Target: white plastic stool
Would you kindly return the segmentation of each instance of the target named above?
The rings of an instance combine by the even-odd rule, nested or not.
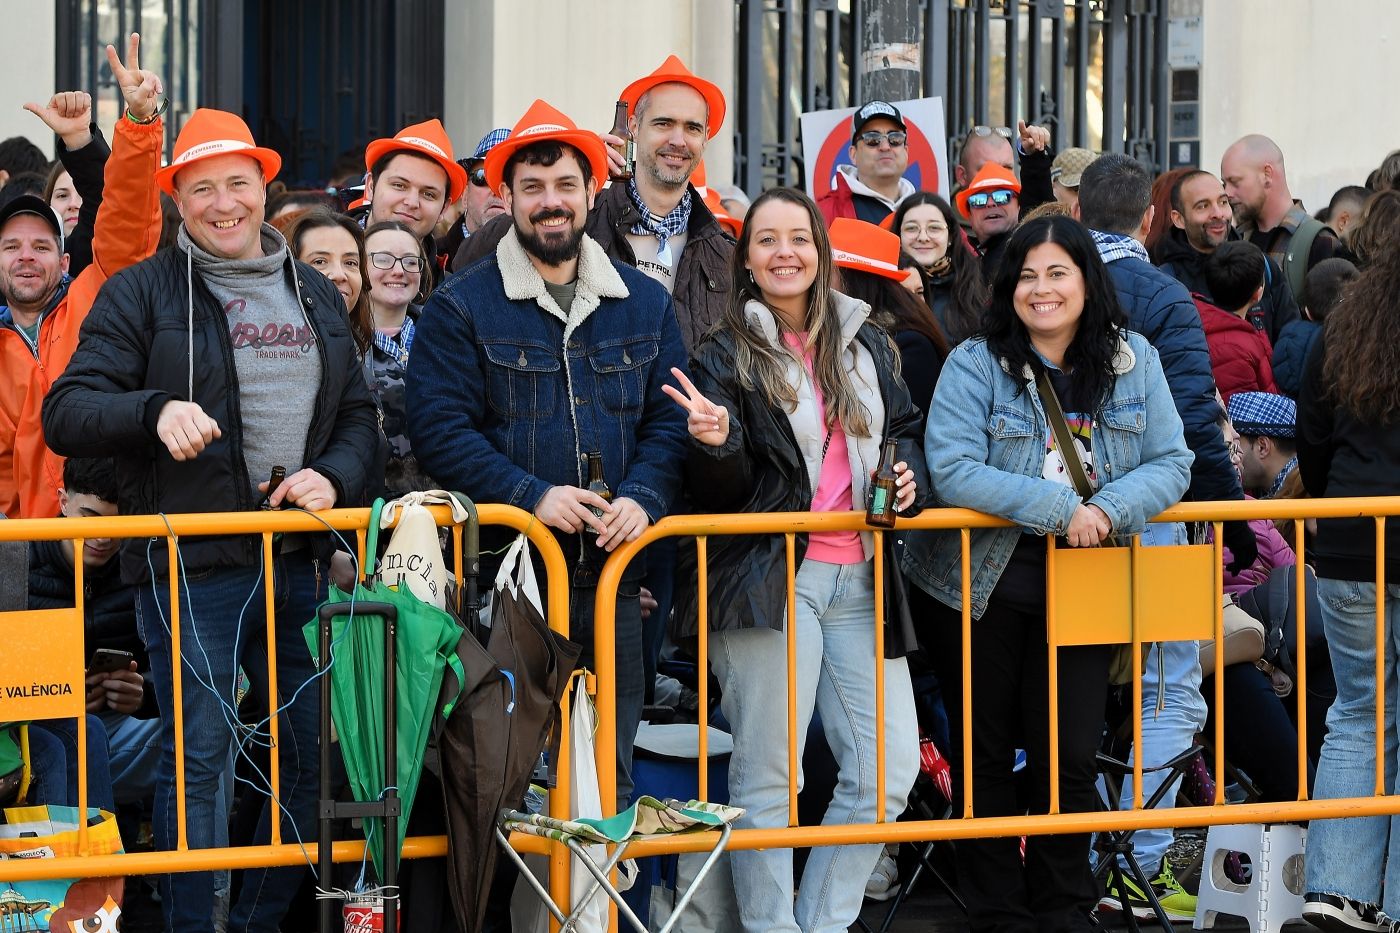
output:
[[[1242,917],[1249,922],[1252,933],[1277,933],[1288,920],[1302,920],[1304,874],[1303,869],[1306,829],[1292,824],[1241,824],[1211,826],[1208,831],[1202,866],[1193,928],[1199,930],[1213,927],[1218,913]],[[1229,852],[1240,852],[1249,859],[1250,875],[1248,884],[1235,884],[1224,872],[1224,862]]]

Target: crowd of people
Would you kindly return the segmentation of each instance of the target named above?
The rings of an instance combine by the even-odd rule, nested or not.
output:
[[[1206,541],[1207,530],[1148,520],[1180,500],[1393,495],[1397,462],[1400,196],[1395,156],[1312,218],[1290,194],[1283,154],[1266,136],[1241,137],[1219,167],[1153,174],[1130,156],[1054,149],[1044,126],[973,127],[961,135],[951,199],[908,182],[908,124],[895,104],[867,100],[852,116],[849,158],[820,199],[789,187],[754,194],[704,183],[702,156],[725,122],[724,93],[673,56],[623,90],[629,139],[589,131],[541,99],[459,161],[439,120],[415,124],[365,147],[362,200],[345,208],[324,193],[274,190],[282,162],[232,113],[200,108],[184,122],[162,166],[164,93],[132,38],[125,57],[105,52],[126,106],[107,144],[81,91],[27,107],[55,133],[59,160],[29,181],[10,141],[0,145],[0,508],[7,518],[333,508],[435,487],[525,509],[554,532],[570,566],[570,630],[591,667],[596,586],[608,554],[669,514],[863,510],[878,467],[893,470],[899,515],[947,505],[1006,517],[1015,526],[972,530],[969,580],[957,532],[885,534],[887,580],[877,582],[871,531],[798,534],[794,607],[787,604],[782,536],[720,536],[709,543],[708,615],[699,616],[695,550],[659,542],[628,566],[616,599],[618,806],[632,798],[632,747],[663,651],[687,653],[705,636],[720,694],[716,717],[735,737],[728,787],[747,829],[787,826],[787,747],[786,626],[796,625],[797,750],[823,740],[838,777],[823,822],[864,823],[903,811],[919,771],[921,732],[963,773],[963,654],[972,656],[971,788],[954,781],[955,813],[970,790],[980,817],[1046,812],[1050,802],[1045,538],[1075,549],[1141,537],[1148,546]],[[174,658],[166,540],[33,544],[29,606],[73,606],[73,566],[82,559],[87,649],[108,658],[88,671],[90,801],[149,821],[157,849],[178,844],[174,665],[181,664],[185,825],[190,847],[227,846],[235,795],[263,841],[277,819],[287,840],[313,835],[319,736],[312,664],[300,631],[346,563],[327,538],[286,535],[265,567],[259,540],[223,536],[180,541],[180,659]],[[1126,752],[1151,770],[1191,747],[1213,716],[1211,678],[1225,678],[1227,755],[1263,800],[1295,800],[1305,778],[1314,797],[1366,796],[1374,790],[1376,538],[1368,518],[1310,524],[1306,580],[1309,707],[1307,774],[1301,775],[1287,659],[1207,660],[1194,640],[1152,643],[1142,675],[1141,745]],[[1085,834],[960,841],[957,884],[974,930],[1091,930],[1100,910],[1191,919],[1195,900],[1167,859],[1173,832],[1140,830],[1132,845],[1149,883],[1101,891]],[[796,874],[792,849],[740,851],[731,858],[740,929],[843,930],[895,881],[883,846],[818,847]],[[1314,822],[1308,842],[1306,918],[1325,930],[1389,930],[1400,913],[1400,844],[1385,817]],[[166,930],[277,931],[299,901],[304,867],[248,869],[233,892],[217,872],[164,876],[158,894]],[[1108,646],[1059,648],[1059,805],[1065,813],[1097,809],[1095,754],[1115,731]],[[1300,570],[1290,525],[1223,523],[1226,593],[1265,625],[1283,625],[1267,589]],[[228,780],[240,682],[264,698],[274,650],[281,726],[279,800]],[[76,803],[76,729],[61,721],[33,725],[34,800]],[[899,587],[912,632],[886,611],[883,724],[874,719],[875,592]],[[458,930],[456,919],[409,877],[402,890],[405,930]],[[265,601],[252,598],[265,578],[276,588],[277,644],[265,644]],[[1386,579],[1400,581],[1400,528],[1386,527]],[[588,462],[600,460],[610,499],[589,490]],[[877,726],[884,736],[884,801],[876,800]],[[1170,772],[1145,770],[1142,793],[1149,798]],[[1400,589],[1389,583],[1382,603],[1394,624]],[[974,620],[966,643],[960,615],[965,591]],[[1385,751],[1394,762],[1394,713],[1387,713]],[[1388,692],[1398,651],[1388,641]]]

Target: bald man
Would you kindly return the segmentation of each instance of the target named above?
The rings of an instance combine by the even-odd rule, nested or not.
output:
[[[1302,205],[1291,196],[1286,177],[1283,154],[1275,142],[1263,135],[1252,134],[1243,137],[1230,146],[1222,157],[1221,174],[1225,192],[1230,202],[1238,232],[1261,249],[1281,267],[1295,300],[1301,300],[1302,284],[1308,270],[1317,263],[1334,255],[1340,245],[1336,235],[1321,222],[1311,217]]]
[[[954,168],[954,192],[966,188],[986,162],[996,162],[1020,179],[1021,191],[1018,200],[1022,216],[1039,205],[1055,199],[1051,181],[1051,169],[1055,153],[1050,144],[1051,138],[1049,129],[1021,121],[1014,132],[1008,127],[977,126],[967,132],[960,147],[958,161]],[[1018,153],[1020,157],[1020,172],[1016,171]],[[959,217],[965,225],[969,222],[967,218]]]

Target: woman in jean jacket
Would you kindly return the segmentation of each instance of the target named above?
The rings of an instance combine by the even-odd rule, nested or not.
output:
[[[980,335],[958,346],[945,363],[929,414],[925,448],[935,494],[942,505],[975,509],[1012,520],[1022,527],[971,531],[972,682],[974,805],[978,817],[1024,813],[1011,772],[1016,749],[1025,748],[1031,781],[1030,812],[1046,812],[1049,803],[1044,534],[1062,536],[1061,546],[1090,546],[1142,531],[1147,520],[1178,501],[1186,490],[1192,457],[1156,352],[1141,336],[1129,331],[1088,231],[1068,217],[1048,217],[1030,222],[1013,233],[993,286],[993,300]],[[973,930],[1088,930],[1097,896],[1090,870],[1088,835],[1029,836],[1023,865],[1016,838],[970,840],[959,844],[960,880]],[[1090,811],[1096,807],[1094,757],[1102,727],[1110,648],[1084,645],[1059,649],[1060,800],[1062,812]],[[911,580],[936,599],[929,652],[935,658],[953,726],[952,751],[961,752],[961,591],[959,534],[946,532],[911,535],[905,566]],[[1055,388],[1095,493],[1086,503],[1072,487],[1035,384],[1038,370],[1045,370]]]
[[[680,388],[663,389],[688,412],[687,497],[697,510],[722,512],[847,511],[864,508],[866,491],[886,435],[896,439],[897,509],[912,515],[918,492],[927,486],[919,445],[918,414],[898,373],[890,337],[867,321],[871,308],[830,288],[833,256],[821,215],[806,194],[778,187],[755,200],[736,247],[730,301],[716,329],[695,351],[692,383],[674,369]],[[825,823],[871,823],[877,815],[873,534],[853,531],[801,534],[795,542],[796,735],[799,758],[815,710],[840,769]],[[709,652],[735,742],[729,770],[730,802],[746,809],[741,828],[773,828],[787,826],[789,775],[788,754],[785,550],[781,535],[725,535],[708,539]],[[880,844],[814,847],[794,902],[793,851],[787,847],[732,853],[741,927],[750,932],[844,930],[856,921]],[[918,737],[907,660],[886,653],[884,667],[885,816],[891,821],[901,812],[918,771]],[[696,636],[695,584],[678,587],[677,633]]]

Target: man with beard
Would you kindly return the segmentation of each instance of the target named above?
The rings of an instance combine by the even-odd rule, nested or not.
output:
[[[584,228],[609,159],[601,140],[543,101],[537,101],[486,159],[487,182],[507,203],[511,223],[488,260],[474,263],[435,292],[424,311],[406,377],[408,435],[421,465],[446,488],[461,490],[477,501],[508,503],[526,510],[554,531],[572,569],[571,637],[584,646],[584,663],[591,666],[593,614],[597,576],[609,553],[665,515],[677,495],[686,445],[685,415],[660,391],[672,368],[684,368],[686,353],[670,295],[650,277],[610,257]],[[625,575],[616,603],[618,804],[624,807],[630,798],[632,746],[643,704],[642,620],[638,585],[643,569],[636,560]],[[586,489],[589,455],[600,455],[611,502]],[[669,166],[678,173],[687,168],[680,156]]]
[[[629,130],[635,142],[636,162],[633,178],[624,182],[618,179],[599,193],[586,221],[586,232],[611,258],[636,267],[660,283],[672,295],[681,333],[689,353],[721,315],[729,290],[733,240],[718,223],[689,180],[700,164],[708,141],[720,132],[727,104],[718,86],[691,73],[674,54],[652,73],[632,82],[618,97],[630,104]],[[499,217],[468,239],[453,268],[463,269],[492,253],[513,222]],[[610,149],[608,155],[613,172],[622,169],[622,157]],[[624,141],[610,136],[604,140],[616,145]]]
[[[1281,267],[1294,300],[1300,300],[1307,270],[1336,253],[1341,245],[1335,234],[1321,222],[1311,217],[1300,202],[1292,199],[1286,176],[1283,155],[1277,144],[1266,136],[1252,134],[1243,137],[1230,146],[1222,156],[1221,175],[1239,234],[1256,245]]]
[[[1172,225],[1158,243],[1154,259],[1160,268],[1180,281],[1190,291],[1213,301],[1205,273],[1205,261],[1222,243],[1240,237],[1231,227],[1232,211],[1230,199],[1220,181],[1209,172],[1198,170],[1181,176],[1170,193],[1170,218]],[[1266,332],[1272,343],[1277,341],[1285,325],[1300,318],[1299,308],[1277,263],[1270,258],[1267,263],[1266,284],[1263,300],[1250,312],[1249,318],[1256,328]]]

